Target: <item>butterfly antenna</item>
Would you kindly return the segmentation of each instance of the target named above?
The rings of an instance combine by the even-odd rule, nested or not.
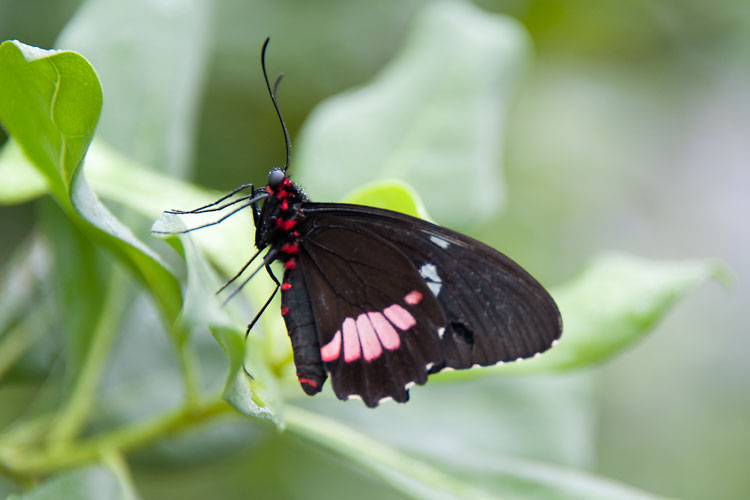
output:
[[[291,158],[291,143],[288,131],[282,116],[278,102],[277,92],[280,82],[283,77],[283,73],[279,74],[276,79],[272,88],[268,79],[265,61],[265,56],[268,45],[270,41],[270,37],[267,37],[262,47],[261,60],[262,68],[265,82],[283,131],[285,141],[286,153],[286,162],[283,170],[285,173],[289,166]]]

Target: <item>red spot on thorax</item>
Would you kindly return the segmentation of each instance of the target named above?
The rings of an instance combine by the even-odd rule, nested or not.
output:
[[[266,188],[267,193],[271,195],[272,195],[274,191],[273,190],[270,186],[267,185]]]
[[[285,262],[285,268],[289,270],[293,270],[296,269],[296,263],[295,259],[292,258]]]
[[[281,209],[285,211],[289,209],[289,207],[288,200],[284,199],[281,204]]]
[[[288,308],[290,307],[283,307],[281,311],[282,316],[284,316],[288,314],[290,309]]]
[[[289,243],[285,243],[282,247],[281,251],[289,255],[295,255],[299,253],[299,247],[297,244]]]
[[[291,289],[292,287],[291,283],[285,282],[281,285],[281,289],[284,291]]]
[[[284,230],[282,231],[287,231],[291,230],[296,224],[297,222],[296,220],[276,219],[276,224],[278,228]]]

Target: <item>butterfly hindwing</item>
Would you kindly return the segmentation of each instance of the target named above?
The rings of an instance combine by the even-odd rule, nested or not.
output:
[[[441,307],[414,265],[400,250],[383,238],[346,220],[322,216],[314,218],[300,230],[304,236],[298,259],[308,290],[314,290],[310,297],[320,349],[321,359],[332,380],[334,391],[341,400],[353,395],[361,397],[368,406],[375,406],[381,399],[389,397],[401,402],[408,400],[408,386],[413,383],[424,384],[431,368],[444,362],[439,336],[445,325],[446,320]]]
[[[444,361],[435,365],[431,371],[438,371],[443,368],[468,368],[476,364],[484,366],[533,356],[549,348],[561,334],[562,326],[559,312],[553,300],[542,286],[516,263],[487,245],[459,233],[416,218],[386,210],[353,205],[307,203],[303,209],[307,218],[347,221],[347,224],[378,235],[400,250],[418,271],[418,275],[438,301],[446,320],[446,330],[440,338]]]

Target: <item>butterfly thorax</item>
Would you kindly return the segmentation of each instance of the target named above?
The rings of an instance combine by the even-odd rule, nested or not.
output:
[[[282,171],[275,168],[269,175],[269,182],[265,189],[269,195],[262,207],[258,226],[256,230],[256,247],[262,249],[268,246],[277,252],[277,258],[283,262],[287,268],[293,268],[296,264],[295,257],[299,251],[299,240],[301,235],[298,230],[301,222],[300,213],[300,205],[308,199],[302,190],[284,175],[281,179],[273,177]]]

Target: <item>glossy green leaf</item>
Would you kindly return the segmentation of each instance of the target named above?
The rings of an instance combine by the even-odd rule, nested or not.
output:
[[[564,331],[558,345],[543,356],[514,365],[508,365],[507,369],[518,371],[563,370],[578,368],[605,360],[644,336],[656,325],[680,298],[700,284],[711,278],[722,278],[726,271],[722,265],[712,260],[657,261],[619,253],[611,253],[596,259],[577,279],[553,293],[563,314]]]
[[[86,149],[95,129],[102,103],[102,94],[93,68],[78,54],[62,51],[47,51],[25,45],[19,42],[7,41],[0,45],[0,121],[8,132],[47,179],[54,194],[61,199],[66,198],[73,177],[85,154]]]
[[[721,279],[726,276],[726,269],[714,260],[656,261],[620,253],[610,253],[596,259],[580,276],[564,286],[552,291],[563,316],[563,334],[557,345],[539,357],[479,370],[460,371],[441,374],[434,378],[449,380],[502,373],[524,373],[569,370],[601,362],[621,351],[650,332],[653,328],[686,293],[712,277]]]
[[[430,220],[422,201],[416,191],[410,186],[404,182],[392,180],[388,181],[375,182],[361,187],[346,196],[344,200],[347,203],[357,204],[376,207],[396,211],[428,220]]]
[[[112,215],[91,190],[81,172],[82,161],[95,130],[102,102],[101,88],[94,70],[85,59],[76,53],[63,51],[47,51],[25,45],[19,42],[5,42],[0,45],[0,121],[37,169],[44,175],[52,195],[73,221],[93,241],[103,244],[134,268],[155,295],[167,317],[175,317],[181,305],[181,294],[176,279],[163,265],[155,254]]]
[[[486,13],[468,3],[443,1],[429,4],[416,19],[400,51],[391,63],[366,86],[331,98],[315,109],[301,131],[292,168],[313,200],[338,200],[347,192],[372,180],[399,179],[418,187],[428,209],[443,224],[458,226],[476,222],[499,208],[504,202],[504,186],[500,171],[505,116],[525,63],[527,39],[524,30],[510,18]]]
[[[659,497],[598,477],[559,466],[540,464],[512,458],[487,460],[481,455],[452,464],[450,459],[444,459],[434,466],[431,460],[412,456],[358,432],[332,419],[320,416],[291,406],[287,411],[287,421],[289,430],[343,455],[411,498],[428,500],[487,499],[515,498],[522,499],[597,500],[657,500]]]

